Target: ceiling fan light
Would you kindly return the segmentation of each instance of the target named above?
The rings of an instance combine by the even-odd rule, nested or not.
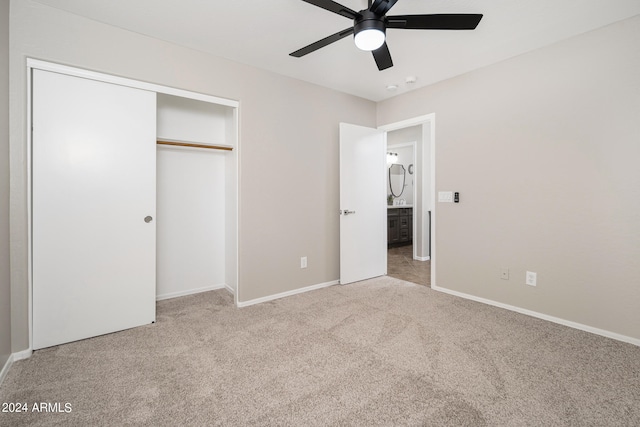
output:
[[[364,9],[354,21],[354,40],[357,47],[362,50],[367,51],[373,51],[381,47],[385,42],[385,30],[386,30],[384,18]]]
[[[356,46],[360,49],[366,51],[372,51],[377,49],[382,46],[385,41],[385,33],[378,29],[372,28],[374,29],[365,29],[355,34],[354,39]]]

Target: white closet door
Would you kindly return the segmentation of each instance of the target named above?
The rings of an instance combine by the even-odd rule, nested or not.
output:
[[[155,134],[156,108],[156,93],[34,69],[32,114],[33,130],[32,170],[33,174],[33,254],[33,348],[38,349],[151,323],[155,320]],[[154,218],[149,222],[144,222],[147,216]]]

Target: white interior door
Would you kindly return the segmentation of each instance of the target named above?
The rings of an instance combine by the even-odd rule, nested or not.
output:
[[[386,134],[376,129],[341,123],[340,128],[340,282],[344,284],[384,275],[387,271],[387,256],[386,243],[387,239],[386,208]]]
[[[33,81],[32,121],[33,125],[32,186],[33,348],[37,349],[117,331],[153,322],[155,318],[155,150],[156,93],[46,71],[34,70]]]

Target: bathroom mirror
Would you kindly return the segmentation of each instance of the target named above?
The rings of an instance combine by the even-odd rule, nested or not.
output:
[[[389,168],[389,181],[390,191],[393,197],[397,198],[401,196],[404,190],[406,178],[406,170],[402,164],[392,164]]]
[[[403,165],[401,164],[392,164],[391,166],[390,164],[389,170],[390,174],[395,175],[404,175],[405,173],[405,169]]]

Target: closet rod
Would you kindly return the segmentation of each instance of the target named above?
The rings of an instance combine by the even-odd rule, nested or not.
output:
[[[178,146],[183,147],[202,148],[220,150],[232,151],[234,147],[214,145],[201,144],[182,142],[171,141],[161,140],[157,140],[157,144],[162,145]]]

